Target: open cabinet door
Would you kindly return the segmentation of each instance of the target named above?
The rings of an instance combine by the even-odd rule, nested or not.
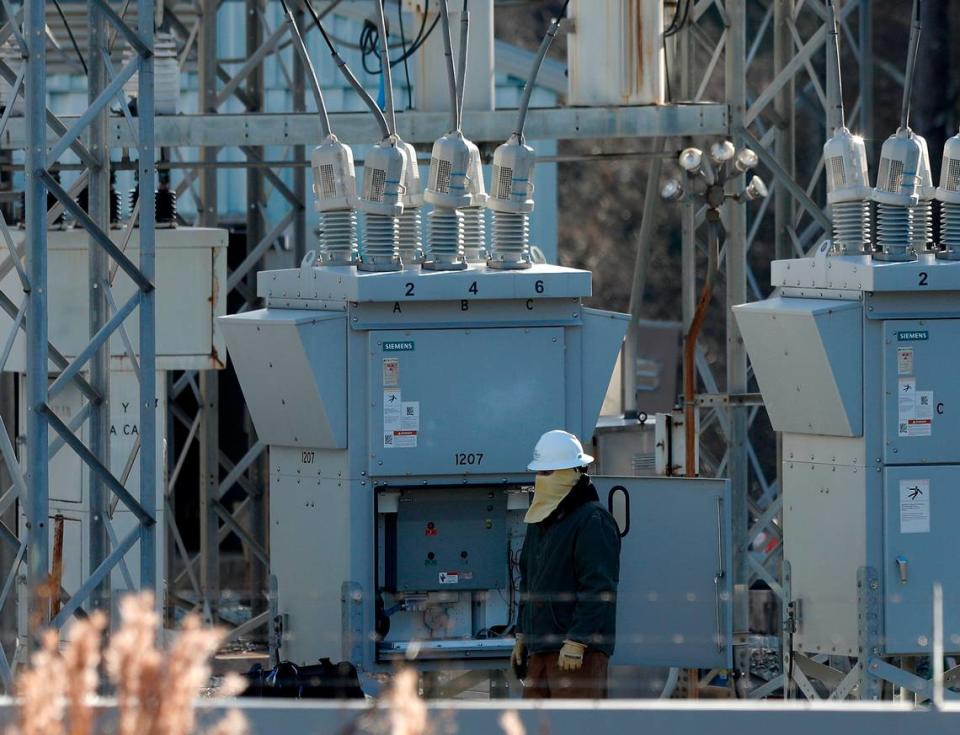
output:
[[[602,500],[617,520],[622,540],[615,654],[611,663],[617,665],[662,666],[693,668],[728,668],[732,666],[732,563],[730,486],[728,480],[654,477],[591,477]]]

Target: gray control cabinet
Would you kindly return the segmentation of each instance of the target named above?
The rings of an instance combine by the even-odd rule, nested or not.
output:
[[[508,549],[507,518],[507,496],[502,488],[461,488],[447,489],[409,489],[400,492],[394,539],[387,551],[386,565],[396,580],[394,585],[385,580],[385,586],[395,591],[418,592],[461,590],[504,590],[508,582],[508,565],[504,563],[504,554],[495,551]]]
[[[731,542],[730,481],[719,479],[651,477],[647,478],[601,477],[593,479],[601,498],[616,518],[621,535],[622,559],[618,592],[617,639],[612,664],[632,666],[669,666],[712,669],[732,667],[732,605]]]
[[[772,279],[777,291],[766,301],[733,307],[774,427],[783,437],[782,462],[784,557],[790,564],[792,596],[799,612],[793,648],[809,654],[860,655],[865,629],[857,584],[861,570],[877,575],[883,618],[872,649],[885,654],[917,655],[931,651],[932,585],[942,583],[945,597],[945,646],[950,653],[960,651],[960,570],[953,562],[954,532],[960,517],[960,390],[956,375],[960,345],[960,265],[925,254],[912,263],[880,263],[867,256],[830,256],[827,242],[811,258],[773,263]]]
[[[525,531],[523,519],[533,478],[526,468],[540,434],[561,427],[590,442],[626,329],[627,316],[588,309],[581,302],[592,293],[590,272],[540,264],[523,271],[496,271],[474,265],[461,272],[429,272],[414,266],[395,273],[364,273],[352,267],[316,267],[307,261],[301,268],[259,273],[257,293],[267,301],[264,309],[222,318],[220,323],[260,440],[270,446],[270,572],[276,579],[282,657],[302,665],[321,659],[350,660],[365,670],[386,669],[414,654],[423,666],[464,659],[503,668],[510,652],[517,607],[516,562]]]

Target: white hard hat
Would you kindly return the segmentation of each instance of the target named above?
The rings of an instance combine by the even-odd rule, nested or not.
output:
[[[577,437],[565,431],[559,430],[552,430],[542,435],[535,447],[532,461],[528,466],[528,470],[537,472],[585,467],[594,461],[593,457],[584,453],[582,445]]]

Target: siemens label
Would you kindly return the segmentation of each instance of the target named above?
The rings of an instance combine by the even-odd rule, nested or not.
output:
[[[925,330],[919,330],[915,331],[899,331],[897,334],[898,341],[927,341],[929,338],[929,333]]]
[[[403,352],[414,351],[415,347],[415,343],[412,341],[393,341],[391,342],[384,342],[383,347],[383,352]]]

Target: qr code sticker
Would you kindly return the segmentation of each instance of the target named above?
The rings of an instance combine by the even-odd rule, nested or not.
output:
[[[394,440],[393,434],[384,434],[384,447],[388,447],[393,445],[393,438]]]

